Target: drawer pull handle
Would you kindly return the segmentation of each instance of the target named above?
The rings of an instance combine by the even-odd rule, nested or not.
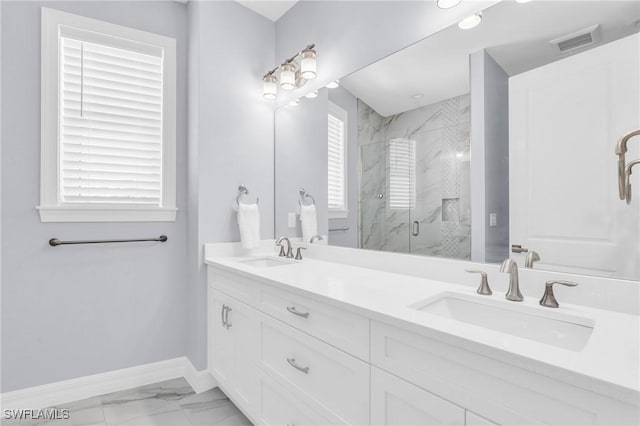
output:
[[[226,327],[225,317],[225,313],[227,308],[227,306],[223,304],[221,311],[221,320],[223,327]]]
[[[287,362],[293,367],[302,372],[307,375],[309,371],[309,367],[302,367],[298,365],[295,361],[295,358],[287,358]]]
[[[309,317],[309,313],[307,312],[298,312],[295,307],[296,306],[287,306],[287,308],[286,308],[289,312],[293,314],[304,318],[308,318]]]
[[[225,316],[225,321],[226,329],[228,330],[232,325],[229,321],[228,315],[231,310],[232,312],[232,309],[231,308],[227,306]]]

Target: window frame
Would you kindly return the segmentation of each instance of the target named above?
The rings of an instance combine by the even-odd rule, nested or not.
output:
[[[41,13],[41,153],[40,204],[37,208],[42,222],[140,222],[175,221],[177,212],[176,203],[176,43],[175,39],[43,7]],[[60,189],[61,167],[60,163],[59,110],[60,37],[64,31],[68,33],[87,35],[87,40],[98,42],[102,39],[113,45],[113,40],[118,39],[119,47],[134,46],[148,46],[149,50],[162,49],[163,54],[162,111],[162,138],[161,205],[155,206],[138,204],[80,203],[62,203]]]
[[[348,112],[344,109],[329,100],[328,105],[328,115],[332,115],[342,121],[344,125],[343,152],[344,163],[343,166],[343,184],[344,204],[342,209],[328,208],[328,219],[347,219],[349,214],[348,203],[348,139]]]

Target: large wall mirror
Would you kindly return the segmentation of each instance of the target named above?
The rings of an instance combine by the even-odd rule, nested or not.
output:
[[[626,176],[635,192],[629,201],[620,199],[618,142],[622,136],[640,128],[640,5],[637,1],[503,1],[483,11],[480,25],[466,31],[455,25],[340,79],[338,87],[321,89],[314,98],[301,98],[297,105],[287,105],[275,111],[276,235],[302,236],[298,216],[303,205],[315,202],[319,233],[327,244],[495,263],[511,257],[526,267],[635,280],[640,280],[640,169]],[[640,158],[640,136],[628,141],[624,164]]]

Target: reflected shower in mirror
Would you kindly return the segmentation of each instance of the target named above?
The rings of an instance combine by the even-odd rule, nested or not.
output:
[[[523,267],[640,280],[640,200],[619,201],[615,147],[621,136],[640,128],[640,39],[639,32],[640,6],[636,1],[501,2],[483,11],[482,24],[466,32],[455,25],[341,79],[339,88],[322,89],[316,99],[301,98],[298,106],[285,106],[276,111],[276,235],[300,236],[297,204],[298,188],[305,187],[317,200],[319,233],[325,236],[324,244],[496,263],[511,257]],[[640,144],[629,144],[628,161],[640,158]],[[631,174],[631,186],[640,186],[640,176]]]

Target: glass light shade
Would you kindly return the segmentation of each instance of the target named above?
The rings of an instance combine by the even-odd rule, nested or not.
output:
[[[305,95],[306,98],[311,98],[309,99],[317,98],[319,93],[318,92],[317,90],[310,92]]]
[[[462,1],[460,0],[438,0],[437,3],[438,7],[443,9],[447,9],[453,7],[457,5]]]
[[[277,95],[277,79],[274,75],[270,74],[263,77],[263,97],[267,99],[272,100],[276,99]]]
[[[300,100],[298,99],[296,99],[289,102],[290,107],[291,106],[298,106],[300,104]]]
[[[482,13],[477,13],[475,14],[470,16],[464,19],[458,23],[459,28],[467,30],[467,29],[471,29],[475,27],[481,23],[482,19]]]
[[[316,67],[317,63],[316,62],[317,53],[311,49],[306,49],[301,52],[300,57],[300,69],[302,78],[309,80],[313,79],[317,76]]]
[[[331,89],[339,87],[339,80],[334,80],[336,81],[331,82],[326,85],[327,88]]]
[[[285,90],[293,90],[296,86],[295,87],[296,75],[295,77],[296,68],[294,64],[289,63],[281,64],[280,71],[280,86]]]

